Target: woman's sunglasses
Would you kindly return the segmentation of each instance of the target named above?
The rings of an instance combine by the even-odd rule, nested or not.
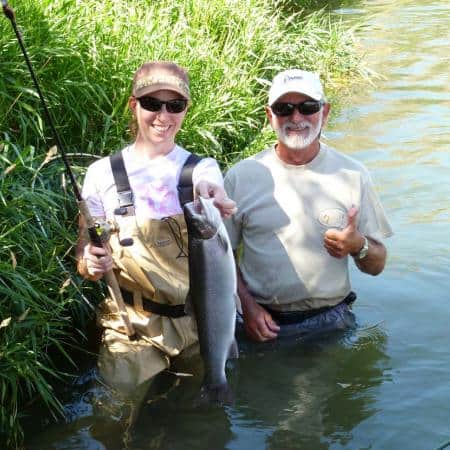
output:
[[[164,104],[168,113],[180,113],[186,109],[188,101],[185,99],[174,99],[166,101],[163,101],[153,97],[145,96],[137,98],[142,108],[148,111],[155,112],[160,112]]]
[[[283,117],[292,115],[296,109],[303,115],[311,115],[317,113],[322,107],[324,103],[323,101],[308,100],[297,104],[293,103],[282,102],[274,103],[271,107],[272,112],[277,116],[281,116]]]

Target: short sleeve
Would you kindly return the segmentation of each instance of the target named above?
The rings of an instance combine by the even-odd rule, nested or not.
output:
[[[83,184],[82,191],[82,196],[86,203],[92,216],[95,217],[105,217],[105,212],[103,204],[96,181],[97,177],[95,175],[95,164],[88,167]]]
[[[361,200],[361,208],[359,222],[359,231],[365,235],[378,240],[392,236],[393,232],[379,198],[376,192],[371,178],[369,174],[366,174],[365,180],[363,182],[363,188]]]
[[[194,187],[199,181],[207,181],[213,184],[223,187],[223,177],[218,164],[215,159],[211,158],[203,158],[195,167],[193,173],[193,183]]]
[[[228,233],[233,250],[237,249],[240,243],[241,239],[241,231],[242,225],[240,219],[241,215],[239,213],[239,205],[238,208],[238,212],[230,217],[230,218],[224,221],[224,223]],[[225,177],[224,182],[224,187],[227,194],[230,199],[235,200],[236,196],[236,187],[235,178],[234,174],[228,172]]]

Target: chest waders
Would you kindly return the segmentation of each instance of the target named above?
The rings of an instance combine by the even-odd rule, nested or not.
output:
[[[115,305],[107,297],[101,304],[97,313],[97,321],[104,329],[102,345],[100,350],[99,367],[102,375],[108,383],[123,390],[140,384],[170,366],[170,357],[177,356],[180,352],[196,343],[198,339],[195,320],[185,314],[184,305],[189,287],[187,248],[187,230],[183,213],[161,219],[141,218],[135,214],[134,200],[121,152],[109,157],[118,195],[118,205],[114,212],[116,221],[120,229],[120,239],[118,234],[111,235],[110,241],[115,267],[115,271],[130,320],[139,337],[138,341],[129,341],[121,331],[120,320]],[[183,166],[178,182],[178,196],[181,206],[193,199],[192,172],[201,157],[191,154]],[[122,245],[124,240],[132,240],[133,244],[129,246]]]

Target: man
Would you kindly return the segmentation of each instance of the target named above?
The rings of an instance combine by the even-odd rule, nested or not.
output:
[[[385,265],[387,251],[380,240],[393,234],[373,186],[369,173],[363,165],[320,142],[320,135],[330,113],[330,105],[326,102],[322,85],[317,74],[293,68],[278,74],[273,80],[266,109],[268,119],[277,136],[276,145],[242,161],[230,169],[225,178],[225,188],[228,194],[237,204],[237,212],[226,224],[234,251],[242,245],[242,252],[238,256],[238,291],[242,306],[244,329],[250,338],[257,341],[271,340],[288,332],[305,333],[336,330],[354,326],[354,318],[349,306],[355,298],[349,283],[348,262],[352,259],[361,271],[373,275],[381,273]]]

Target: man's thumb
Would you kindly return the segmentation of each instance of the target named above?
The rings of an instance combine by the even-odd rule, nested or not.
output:
[[[348,223],[347,224],[347,228],[349,227],[357,229],[356,228],[356,219],[359,211],[358,210],[355,206],[352,206],[349,210],[347,214]]]

